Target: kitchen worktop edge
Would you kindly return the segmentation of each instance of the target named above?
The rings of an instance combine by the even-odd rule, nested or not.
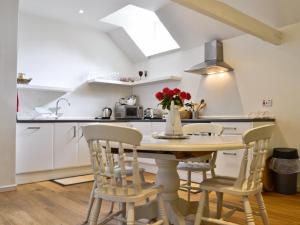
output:
[[[67,123],[71,122],[86,123],[96,123],[94,122],[105,123],[126,122],[165,122],[165,120],[163,119],[110,119],[112,120],[104,119],[17,119],[17,123]],[[182,123],[191,123],[212,122],[275,122],[275,118],[223,118],[219,117],[217,118],[211,118],[189,119],[184,119],[183,118]]]

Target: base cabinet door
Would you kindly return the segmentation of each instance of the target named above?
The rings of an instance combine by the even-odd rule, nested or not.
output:
[[[24,173],[40,171],[49,170],[53,169],[53,124],[40,124],[34,123],[24,124],[18,123],[16,129],[16,174]]]
[[[79,124],[78,127],[79,134],[78,135],[78,166],[84,166],[91,165],[90,157],[90,153],[87,141],[86,140],[83,133],[82,126],[85,126],[90,124]]]
[[[139,130],[143,135],[151,135],[151,123],[149,122],[130,122],[129,126],[133,128],[135,128]]]
[[[242,161],[244,150],[233,150],[231,151],[220,151],[217,153],[216,168],[215,170],[217,175],[221,176],[238,177],[240,165]]]
[[[151,125],[151,129],[152,133],[155,132],[156,132],[160,133],[165,131],[166,122],[152,122]]]
[[[54,126],[54,168],[56,169],[61,168],[74,167],[78,165],[78,127],[77,123],[56,123]]]

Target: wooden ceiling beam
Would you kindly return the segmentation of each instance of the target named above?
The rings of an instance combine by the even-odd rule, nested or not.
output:
[[[216,0],[172,0],[172,1],[212,18],[231,26],[246,33],[250,34],[275,45],[281,45],[283,38],[283,33],[280,31],[240,11],[220,1]]]

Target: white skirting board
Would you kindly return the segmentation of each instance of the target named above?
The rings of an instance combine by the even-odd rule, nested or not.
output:
[[[15,191],[17,186],[15,183],[14,185],[0,186],[0,192],[2,192]]]
[[[16,177],[17,184],[21,184],[37,182],[56,179],[69,177],[82,175],[91,174],[92,170],[90,166],[87,166],[83,167],[69,168],[46,171],[37,172],[21,174],[17,174]]]

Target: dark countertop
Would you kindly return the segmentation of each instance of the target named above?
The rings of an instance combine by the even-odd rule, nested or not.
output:
[[[61,118],[63,119],[17,119],[17,123],[66,123],[71,122],[88,123],[92,123],[96,122],[103,123],[124,122],[165,122],[165,120],[163,119],[114,119],[108,120],[110,119],[102,119],[82,118],[67,119]],[[183,118],[182,123],[186,123],[217,122],[275,122],[275,118],[258,118],[236,117],[204,117],[206,118],[194,119],[184,119]]]

